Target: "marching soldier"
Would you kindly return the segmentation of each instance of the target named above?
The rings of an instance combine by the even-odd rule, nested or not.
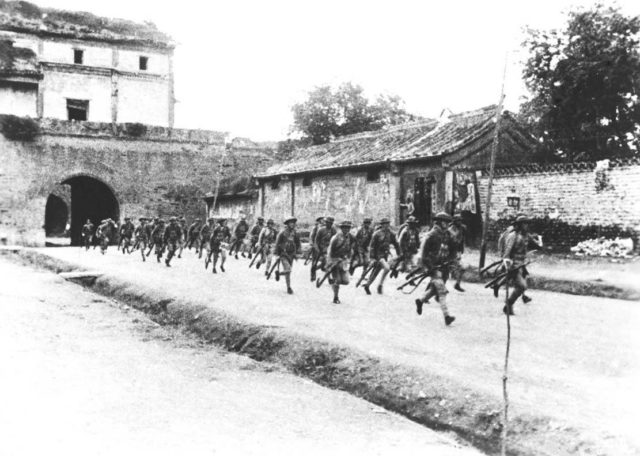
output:
[[[282,267],[280,274],[285,276],[286,285],[288,294],[293,294],[293,291],[291,287],[291,277],[292,263],[300,249],[301,246],[299,237],[295,229],[296,225],[297,219],[292,217],[285,220],[284,223],[285,226],[281,232],[277,235],[276,241],[275,252],[278,258],[276,261],[279,262]]]
[[[513,311],[513,307],[518,298],[522,296],[524,302],[529,302],[532,299],[527,297],[526,301],[524,294],[527,287],[526,278],[528,274],[525,264],[528,249],[528,245],[531,240],[528,230],[528,223],[530,220],[526,215],[519,215],[514,222],[514,229],[506,235],[504,242],[504,250],[502,253],[503,267],[508,273],[508,282],[513,288],[503,309],[504,314],[514,315]]]
[[[199,235],[199,250],[198,259],[202,258],[203,253],[206,253],[205,258],[205,270],[210,257],[209,247],[211,235],[215,226],[214,227],[215,219],[210,216],[200,230]]]
[[[188,227],[187,234],[187,248],[190,250],[195,244],[196,252],[197,253],[199,252],[199,248],[198,237],[200,229],[200,224],[201,220],[197,217],[192,224]]]
[[[264,227],[264,217],[258,217],[256,224],[252,228],[250,232],[250,245],[248,257],[251,260],[253,253],[256,253],[256,249],[259,244],[258,243],[259,236]]]
[[[324,217],[321,216],[316,219],[316,222],[310,234],[310,240],[309,238],[311,248],[310,249],[308,258],[311,262],[311,266],[310,270],[311,274],[311,281],[313,282],[315,279],[315,269],[314,265],[318,262],[318,253],[316,249],[315,242],[318,230],[323,226],[324,222]]]
[[[139,217],[140,224],[136,228],[134,233],[139,250],[140,249],[143,262],[147,260],[146,259],[145,252],[148,246],[149,239],[149,235],[146,217]]]
[[[316,271],[319,269],[325,271],[327,251],[331,239],[337,232],[336,228],[333,225],[334,221],[334,217],[325,217],[324,220],[325,225],[323,227],[319,228],[314,238],[314,246],[316,253],[316,261],[311,266],[311,280],[316,281]]]
[[[220,257],[220,270],[225,273],[224,265],[227,255],[222,245],[223,242],[228,242],[230,238],[230,229],[225,225],[226,219],[222,218],[217,220],[218,226],[214,228],[210,237],[210,246],[209,257],[212,257],[213,264],[212,273],[217,273],[216,266],[218,260]]]
[[[448,291],[445,285],[449,273],[447,262],[449,258],[448,249],[448,241],[447,226],[451,222],[451,218],[448,214],[441,212],[434,217],[434,224],[431,230],[427,234],[421,246],[421,261],[422,265],[429,273],[431,280],[427,288],[423,297],[415,300],[417,313],[421,316],[423,304],[428,301],[431,295],[435,295],[436,299],[439,303],[444,316],[445,325],[449,326],[456,318],[450,315],[447,307],[446,298]]]
[[[261,230],[258,241],[259,249],[261,252],[261,256],[257,262],[256,268],[259,269],[262,263],[266,263],[265,277],[267,275],[272,263],[274,248],[277,233],[275,229],[273,220],[269,219],[267,222],[267,226]]]
[[[364,287],[366,294],[371,295],[370,288],[378,273],[382,270],[382,275],[377,290],[378,294],[382,294],[383,290],[383,284],[390,269],[388,262],[388,258],[390,254],[390,246],[393,245],[398,256],[402,256],[402,251],[394,233],[390,229],[390,222],[388,218],[382,218],[379,223],[380,227],[373,233],[369,248],[370,261],[374,262],[374,268],[371,272],[368,282]]]
[[[101,252],[103,255],[106,253],[109,243],[113,238],[116,234],[116,227],[115,223],[111,218],[107,218],[99,225],[96,231],[96,236],[100,242]]]
[[[120,227],[119,231],[120,241],[122,245],[122,253],[130,253],[130,246],[132,246],[132,239],[135,229],[135,227],[131,221],[130,217],[125,217],[124,222]]]
[[[89,218],[83,226],[81,234],[82,234],[83,245],[84,245],[86,250],[88,250],[92,242],[94,231],[94,226]]]
[[[462,255],[464,252],[464,242],[466,234],[466,228],[462,221],[462,216],[457,212],[453,217],[453,223],[448,227],[449,243],[449,260],[451,275],[456,281],[454,287],[457,291],[462,292],[466,291],[461,286],[461,282],[463,271],[461,260]]]
[[[242,215],[239,222],[237,224],[234,229],[234,237],[229,248],[229,255],[232,255],[235,250],[235,259],[238,259],[238,252],[240,251],[243,257],[245,257],[244,250],[244,241],[246,237],[249,227],[245,219],[245,215]]]
[[[402,253],[402,255],[398,257],[398,264],[395,265],[395,274],[397,277],[397,269],[399,268],[401,272],[407,272],[413,269],[413,260],[414,256],[418,251],[420,244],[418,224],[418,220],[410,215],[406,221],[406,226],[401,231],[399,237],[399,242]]]
[[[349,272],[352,276],[358,266],[362,266],[364,272],[369,262],[368,249],[374,229],[371,228],[372,218],[365,218],[362,225],[358,230],[355,236],[356,242]]]
[[[187,241],[187,224],[186,220],[184,216],[182,216],[179,221],[179,223],[181,230],[181,236],[179,240],[179,252],[177,256],[179,258],[181,258],[181,256]]]
[[[353,254],[356,244],[356,239],[350,232],[352,225],[350,221],[345,221],[339,224],[340,231],[331,238],[328,249],[327,256],[327,271],[331,274],[332,282],[332,286],[334,294],[333,303],[340,304],[339,295],[339,291],[340,285],[348,285],[350,280],[349,267],[349,261]]]
[[[177,250],[178,250],[182,235],[182,230],[178,222],[176,217],[171,217],[169,225],[165,228],[163,236],[163,240],[164,244],[167,249],[167,256],[165,260],[166,267],[170,267],[170,262]]]
[[[151,239],[155,248],[154,252],[157,258],[157,261],[159,264],[164,253],[164,240],[163,240],[165,228],[165,223],[163,219],[158,219],[155,224],[154,228],[151,235]]]

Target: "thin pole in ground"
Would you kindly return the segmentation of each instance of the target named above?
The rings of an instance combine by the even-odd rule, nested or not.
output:
[[[505,96],[504,91],[508,57],[507,59],[508,53],[505,57],[505,62],[504,66],[500,97],[495,116],[495,127],[490,158],[489,177],[487,192],[486,207],[483,219],[482,235],[480,252],[479,267],[480,271],[485,266],[485,262],[487,245],[487,236],[491,203],[493,181],[496,155],[499,144],[499,136],[502,113],[502,109]]]
[[[509,300],[509,294],[508,277],[505,286],[506,293],[505,300],[505,304],[507,328],[506,350],[505,355],[504,367],[502,380],[503,392],[503,417],[501,443],[501,456],[506,456],[507,446],[508,420],[508,416],[509,400],[507,387],[508,375],[508,366],[510,350],[511,329],[510,324],[510,310],[508,302]]]

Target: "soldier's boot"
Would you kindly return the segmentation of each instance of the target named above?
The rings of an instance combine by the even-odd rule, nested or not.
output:
[[[445,325],[448,326],[455,321],[455,317],[454,316],[446,315],[444,317]]]
[[[290,280],[290,273],[286,273],[284,274],[287,288],[287,293],[289,294],[293,294],[293,291],[291,287]]]
[[[379,284],[377,288],[377,293],[379,294],[383,294],[383,285],[381,284]]]
[[[314,266],[311,267],[310,280],[311,282],[315,282],[316,280],[316,270]]]
[[[217,274],[217,271],[215,266],[212,267],[212,272],[213,274]]]
[[[526,296],[523,292],[522,296],[522,300],[524,303],[528,303],[532,301],[532,298],[528,296]]]
[[[416,310],[416,311],[418,315],[422,315],[423,305],[424,304],[422,300],[418,298],[416,300],[415,298]]]
[[[275,272],[275,280],[278,281],[280,280],[280,272],[281,271],[277,270]]]
[[[336,304],[340,304],[339,295],[339,286],[338,284],[334,284],[333,287],[334,294],[333,303]]]
[[[368,283],[363,286],[363,287],[367,295],[371,295],[371,292],[369,287],[371,286]]]
[[[465,292],[465,290],[461,287],[460,282],[458,282],[454,285],[454,289],[455,289],[460,292]]]
[[[220,265],[220,268],[221,272],[225,272],[224,264],[224,260],[223,260]]]

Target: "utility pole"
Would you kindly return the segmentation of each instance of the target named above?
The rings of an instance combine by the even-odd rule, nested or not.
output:
[[[507,55],[505,55],[505,62],[504,66],[500,97],[495,116],[495,126],[492,146],[490,159],[489,178],[487,190],[487,194],[486,207],[484,216],[479,265],[479,270],[482,270],[485,264],[487,244],[487,236],[491,204],[492,190],[493,180],[494,176],[495,160],[499,143],[499,139],[502,109],[505,95],[504,92],[507,64]]]
[[[212,209],[214,213],[216,209],[217,201],[219,194],[220,185],[221,177],[223,170],[224,163],[226,155],[226,146],[225,144],[225,149],[220,160],[218,174],[217,172],[216,184],[216,188],[214,196],[213,204]],[[207,215],[208,219],[209,215]]]

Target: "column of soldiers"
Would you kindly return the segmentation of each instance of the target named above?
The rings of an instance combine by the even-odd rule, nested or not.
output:
[[[426,278],[428,283],[420,297],[414,300],[417,314],[422,315],[423,306],[433,298],[439,303],[447,327],[456,319],[448,310],[446,283],[451,276],[454,281],[454,289],[460,292],[466,291],[461,287],[462,271],[461,259],[464,252],[465,227],[459,214],[452,216],[442,212],[435,215],[433,225],[421,241],[418,220],[411,215],[401,227],[397,236],[390,228],[390,219],[382,218],[373,229],[372,218],[365,218],[361,226],[352,234],[353,223],[344,221],[336,225],[333,216],[319,217],[310,234],[310,249],[304,264],[310,263],[310,279],[319,287],[327,280],[333,291],[333,303],[340,304],[339,287],[348,285],[357,268],[363,268],[355,287],[361,286],[368,296],[378,276],[377,294],[382,294],[386,277],[397,278],[399,273],[407,274],[407,281],[398,290],[411,285],[415,291]],[[243,217],[231,233],[224,218],[209,218],[202,226],[198,218],[188,227],[185,219],[170,218],[167,225],[162,219],[141,217],[136,227],[127,216],[119,229],[112,219],[104,219],[93,233],[93,224],[88,220],[82,230],[84,247],[99,244],[103,255],[109,244],[120,235],[118,245],[124,254],[139,250],[143,262],[153,251],[159,263],[165,255],[164,263],[169,268],[174,257],[180,258],[185,246],[189,249],[195,248],[198,260],[204,258],[205,270],[211,263],[213,275],[224,271],[227,254],[224,245],[228,245],[228,255],[248,257],[251,261],[249,267],[265,265],[264,274],[268,280],[274,274],[277,281],[284,276],[287,294],[292,294],[291,271],[302,246],[296,229],[297,219],[292,217],[285,220],[283,229],[278,232],[274,220],[259,217],[251,230]],[[530,241],[540,245],[542,240],[533,238],[528,232],[528,220],[522,213],[500,238],[499,245],[501,260],[496,263],[495,280],[491,283],[496,297],[503,286],[511,286],[513,291],[503,309],[504,314],[513,315],[513,306],[521,296],[525,303],[532,299],[525,295],[527,270],[525,261]],[[395,249],[395,255],[391,256],[391,248]]]

